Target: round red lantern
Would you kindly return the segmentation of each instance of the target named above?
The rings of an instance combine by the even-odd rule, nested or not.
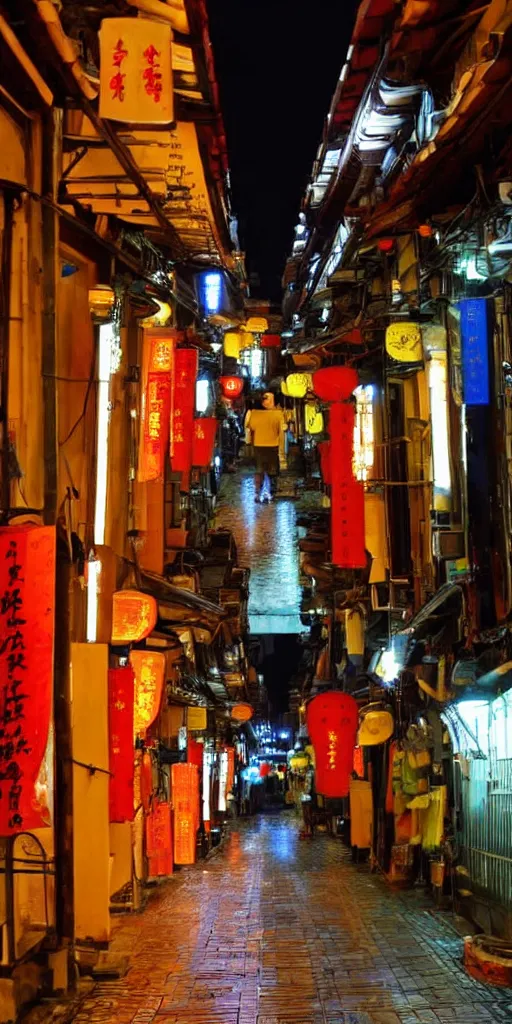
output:
[[[379,250],[384,253],[390,253],[394,248],[395,244],[395,240],[392,238],[383,238],[378,241],[377,245]]]
[[[239,397],[243,390],[244,382],[242,378],[231,376],[221,376],[219,379],[223,396],[227,398],[232,399]]]
[[[359,379],[357,371],[351,367],[343,366],[323,367],[313,373],[313,389],[316,395],[324,401],[333,402],[339,402],[347,400],[358,385]]]
[[[308,732],[315,750],[315,789],[320,795],[330,798],[340,798],[348,795],[358,728],[358,705],[351,695],[338,691],[328,691],[313,698],[308,705],[306,715]]]

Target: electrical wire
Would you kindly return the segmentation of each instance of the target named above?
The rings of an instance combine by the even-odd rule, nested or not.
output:
[[[59,447],[64,447],[72,437],[79,426],[86,416],[88,404],[91,392],[95,379],[96,357],[96,346],[94,346],[92,355],[90,375],[87,382],[87,386],[82,410],[74,424],[70,429],[64,440],[59,441]]]

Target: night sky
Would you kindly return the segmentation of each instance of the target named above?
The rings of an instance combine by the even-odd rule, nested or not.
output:
[[[291,250],[300,204],[322,134],[323,125],[350,41],[358,0],[224,0],[207,0],[216,68],[229,151],[234,205],[239,221],[241,244],[247,255],[248,272],[260,276],[260,287],[251,286],[252,294],[280,301],[281,295],[280,282],[285,261]]]

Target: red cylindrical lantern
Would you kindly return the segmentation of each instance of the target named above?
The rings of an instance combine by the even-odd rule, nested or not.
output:
[[[308,732],[315,750],[315,788],[320,795],[330,798],[340,798],[348,795],[358,726],[358,707],[354,697],[339,691],[330,691],[315,697],[309,702],[306,713]]]
[[[232,376],[220,376],[219,381],[223,396],[226,398],[233,399],[239,397],[243,390],[244,384],[243,378]]]
[[[211,418],[199,418],[194,420],[194,430],[192,452],[192,465],[196,467],[208,468],[212,462],[217,428],[217,419],[213,417]]]
[[[313,389],[315,393],[321,400],[331,402],[339,402],[347,400],[358,385],[359,381],[357,371],[351,367],[343,366],[323,367],[313,373]]]
[[[328,486],[331,484],[330,444],[329,440],[318,443],[317,448],[319,453],[321,474],[325,485]]]
[[[329,426],[330,441],[331,495],[331,560],[334,565],[344,568],[363,568],[366,564],[364,509],[364,484],[354,478],[353,467],[353,457],[355,410],[353,403],[340,403],[331,404]]]

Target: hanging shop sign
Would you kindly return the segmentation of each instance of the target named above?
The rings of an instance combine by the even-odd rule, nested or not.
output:
[[[486,298],[473,298],[459,301],[463,387],[463,398],[466,405],[489,405],[489,340],[487,302]]]
[[[280,349],[282,342],[281,335],[277,334],[272,334],[268,333],[264,334],[261,340],[261,348],[276,348]]]
[[[355,479],[353,470],[355,408],[353,403],[334,402],[330,408],[329,430],[330,436],[331,507],[331,560],[334,565],[344,568],[361,568],[366,565],[365,532],[364,487],[362,482]]]
[[[131,667],[109,669],[108,676],[109,721],[109,765],[110,771],[109,794],[110,822],[117,823],[133,820],[134,814],[134,673]]]
[[[265,333],[268,329],[268,324],[267,320],[263,317],[252,317],[247,320],[245,327],[245,331],[254,334],[261,334]]]
[[[229,358],[239,359],[240,353],[245,346],[244,343],[244,336],[242,333],[234,332],[226,332],[223,341],[223,351],[225,356]]]
[[[122,17],[103,19],[99,32],[100,50],[100,90],[99,113],[101,118],[140,124],[168,124],[174,120],[172,64],[172,31],[170,25],[141,17],[134,19]]]
[[[0,712],[0,836],[4,837],[39,827],[46,823],[50,809],[37,791],[36,786],[47,747],[51,716],[53,675],[55,561],[56,543],[54,527],[12,526],[0,528],[0,671],[1,689]]]
[[[218,812],[225,813],[227,809],[227,791],[228,769],[228,754],[226,750],[220,752],[219,763],[219,773],[218,796]]]
[[[305,429],[308,434],[318,434],[323,432],[324,426],[324,420],[322,412],[318,409],[316,405],[312,403],[306,403],[304,408],[305,420]]]
[[[324,441],[319,443],[317,447],[319,452],[321,473],[323,481],[326,486],[330,486],[331,482],[331,460],[330,453],[331,447],[329,441]]]
[[[318,793],[326,797],[339,798],[348,796],[358,724],[358,705],[351,695],[338,691],[330,691],[315,697],[308,703],[306,715],[308,732],[314,746],[316,771],[316,788]]]
[[[394,720],[390,710],[378,704],[370,704],[360,710],[360,723],[357,742],[360,747],[377,745],[385,742],[393,736],[394,726]]]
[[[171,464],[173,471],[182,473],[186,477],[190,471],[192,463],[193,429],[196,381],[198,369],[198,353],[196,349],[184,349],[176,349],[175,358],[172,403],[171,430]]]
[[[171,806],[169,802],[155,802],[146,818],[146,852],[148,860],[149,877],[159,877],[171,875],[173,871],[172,838]]]
[[[135,680],[134,711],[134,736],[144,738],[149,728],[153,723],[159,713],[165,677],[166,659],[163,653],[144,650],[132,650],[130,654],[130,662],[134,672]]]
[[[116,591],[113,596],[112,629],[112,644],[119,645],[137,642],[147,637],[155,628],[158,616],[157,602],[152,596],[133,590]]]
[[[243,378],[235,376],[220,376],[219,381],[223,396],[230,399],[234,399],[240,396],[243,390],[244,384]]]
[[[359,381],[357,371],[349,367],[339,366],[323,367],[313,373],[313,389],[315,393],[321,400],[329,402],[339,402],[346,401],[358,385]]]
[[[251,705],[244,703],[239,703],[234,705],[231,712],[231,717],[235,720],[241,722],[249,721],[254,716],[254,710]]]
[[[187,763],[195,765],[198,769],[202,769],[203,760],[204,746],[203,742],[199,742],[188,734],[187,741]]]
[[[235,748],[231,745],[226,748],[228,762],[226,788],[226,792],[228,795],[232,792],[235,778]]]
[[[194,420],[194,426],[192,450],[192,466],[205,469],[211,465],[213,459],[215,442],[217,432],[218,420],[214,417],[203,417]]]
[[[385,343],[386,351],[389,356],[397,361],[409,363],[422,361],[423,356],[420,324],[404,322],[390,324],[386,330]]]
[[[303,372],[295,372],[287,376],[286,381],[287,394],[291,397],[298,398],[303,398],[312,387],[312,378],[311,374]]]
[[[171,405],[173,356],[176,332],[165,333],[147,330],[144,334],[144,347],[149,346],[147,377],[144,403],[142,411],[142,441],[139,468],[139,478],[141,482],[155,480],[161,478],[164,472],[165,458],[169,437]]]
[[[182,763],[172,764],[171,770],[172,790],[172,800],[174,815],[174,863],[179,865],[194,864],[196,856],[196,835],[199,824],[199,781],[197,765]]]
[[[195,731],[204,732],[207,727],[207,709],[204,707],[199,707],[189,706],[187,709],[187,727],[188,731]]]

